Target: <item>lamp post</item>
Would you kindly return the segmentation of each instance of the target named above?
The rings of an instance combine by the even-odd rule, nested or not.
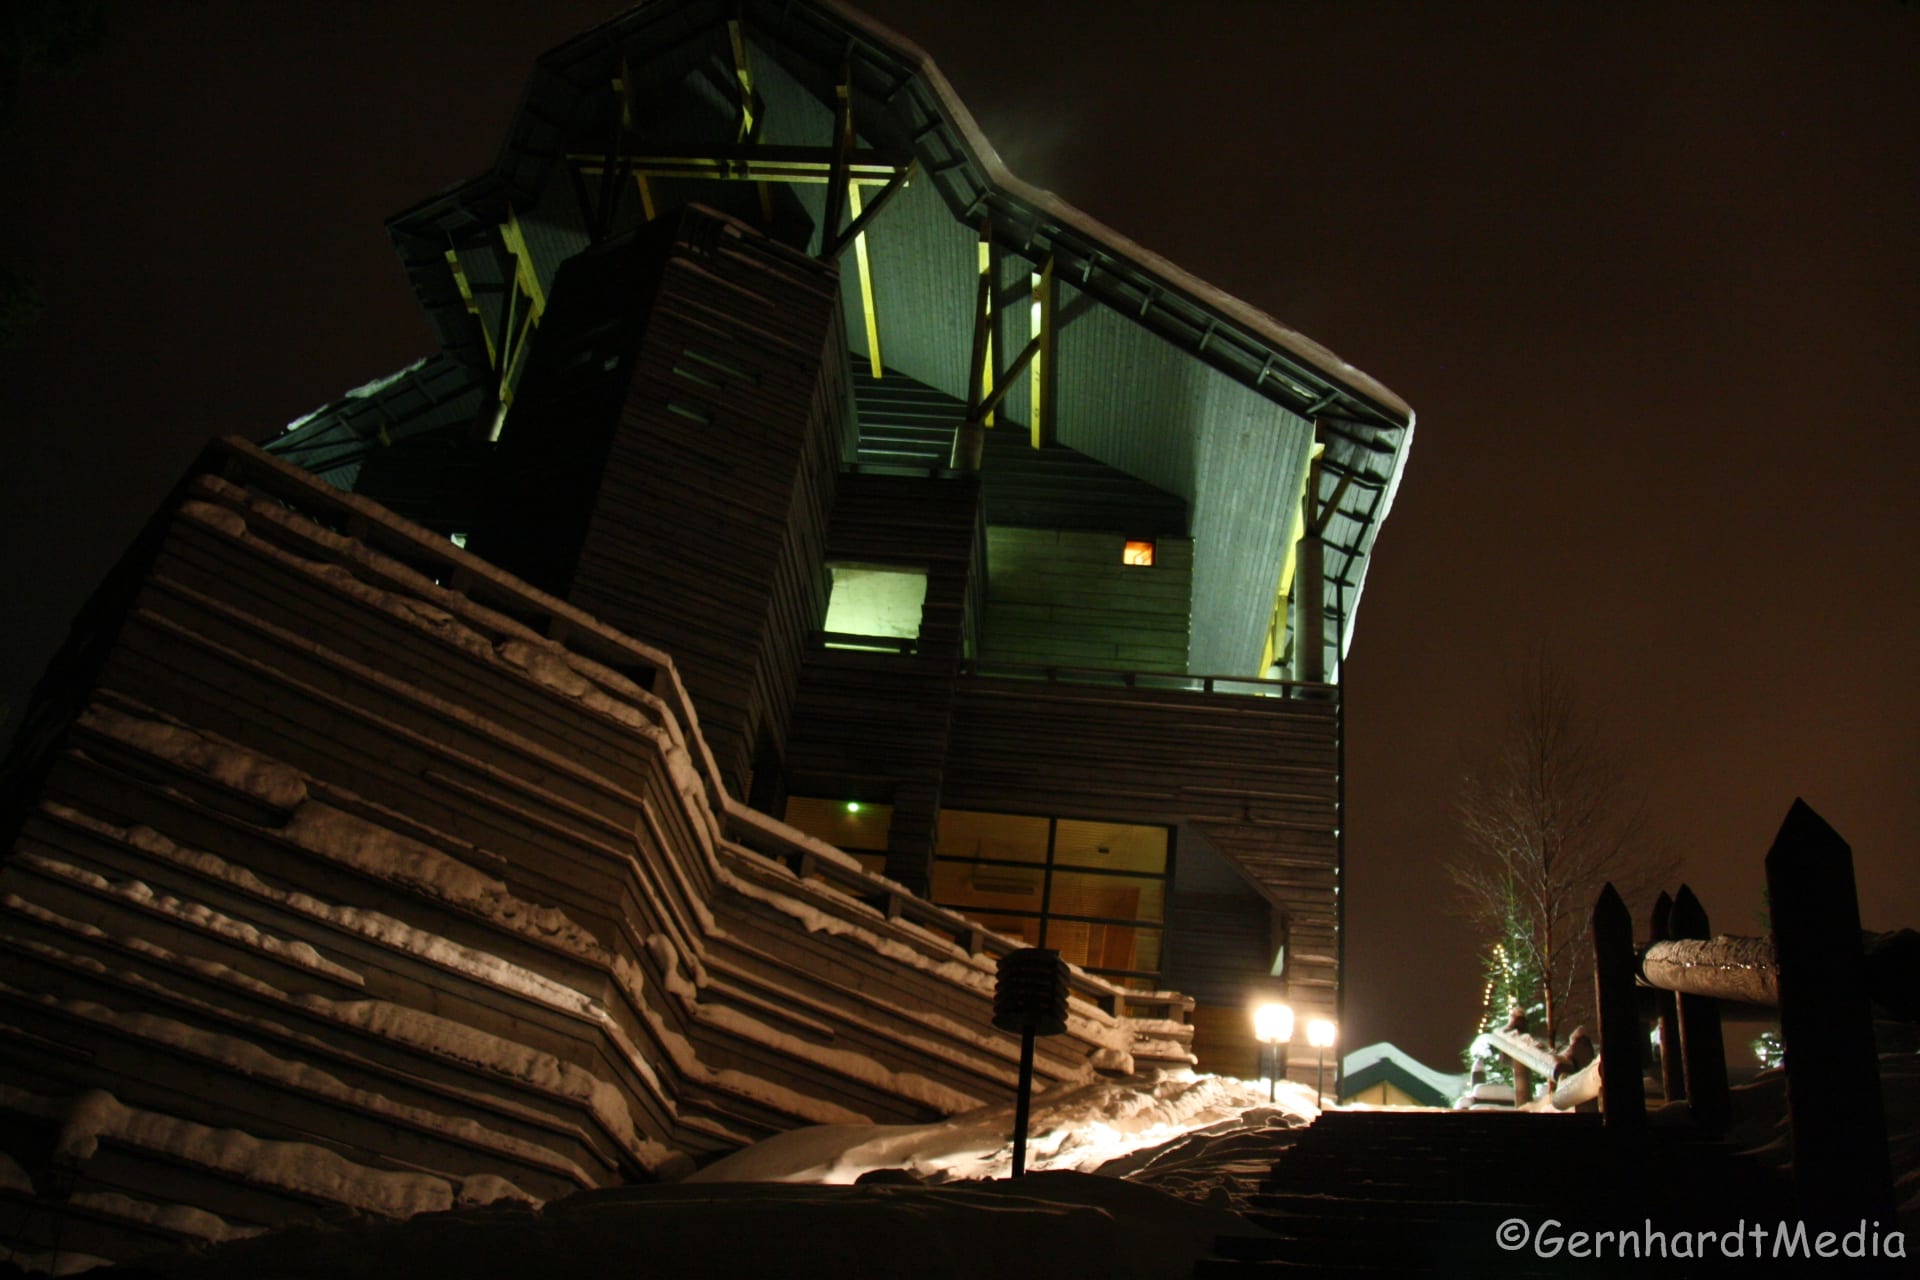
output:
[[[1317,1049],[1318,1055],[1316,1087],[1316,1106],[1319,1106],[1324,1092],[1324,1067],[1325,1051],[1336,1042],[1336,1023],[1326,1019],[1313,1019],[1308,1022],[1306,1031],[1309,1044]]]
[[[1277,1076],[1279,1067],[1279,1046],[1290,1041],[1293,1032],[1294,1012],[1289,1006],[1277,1002],[1260,1005],[1254,1012],[1254,1026],[1256,1037],[1265,1047],[1271,1059],[1269,1075],[1269,1103],[1276,1101]]]

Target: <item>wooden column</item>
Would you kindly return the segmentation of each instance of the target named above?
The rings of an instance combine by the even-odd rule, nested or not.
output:
[[[1827,1226],[1864,1217],[1889,1222],[1893,1212],[1886,1123],[1872,1023],[1850,846],[1804,802],[1796,798],[1766,858],[1771,923],[1778,969],[1782,1039],[1785,1047],[1795,1184],[1801,1210],[1811,1220]]]
[[[1694,994],[1682,994],[1675,997],[1678,1012],[1680,1047],[1684,1064],[1685,1090],[1692,1116],[1702,1129],[1712,1133],[1724,1132],[1730,1117],[1730,1099],[1718,999]],[[1682,884],[1674,901],[1669,922],[1669,934],[1676,939],[1704,939],[1711,936],[1708,918],[1700,902],[1687,885]]]
[[[1658,988],[1656,995],[1659,1020],[1658,1032],[1663,1092],[1666,1101],[1672,1103],[1686,1098],[1683,1052],[1679,1025],[1677,999],[1672,991]],[[1663,890],[1657,898],[1651,915],[1649,942],[1658,942],[1670,939],[1671,896]]]
[[[1630,913],[1611,882],[1605,885],[1592,912],[1592,932],[1595,961],[1596,1010],[1599,1029],[1602,1081],[1601,1103],[1606,1128],[1623,1133],[1637,1133],[1645,1129],[1645,1102],[1641,1068],[1641,1035],[1636,1007],[1634,942]]]

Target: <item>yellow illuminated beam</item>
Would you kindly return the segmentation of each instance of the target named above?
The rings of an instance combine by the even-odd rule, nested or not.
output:
[[[516,212],[510,209],[508,219],[501,227],[501,234],[508,251],[516,259],[515,279],[532,303],[535,317],[545,309],[545,297],[532,256],[528,248]]]
[[[984,334],[984,345],[978,347],[979,353],[981,407],[972,415],[974,421],[989,427],[996,425],[992,407],[1001,398],[995,395],[993,324],[995,319],[994,300],[996,282],[992,276],[991,223],[983,223],[978,250],[979,271],[982,282],[982,313],[980,319],[980,332]]]
[[[456,250],[450,248],[444,253],[458,291],[468,312],[475,318],[482,335],[490,366],[498,366],[498,355],[496,345]]]
[[[1324,443],[1315,441],[1303,464],[1295,490],[1296,498],[1286,537],[1285,552],[1263,649],[1258,675],[1264,678],[1280,656],[1288,624],[1289,608],[1297,566],[1299,542],[1309,527],[1308,507],[1312,499],[1309,489],[1315,463],[1324,451]]]
[[[1030,434],[1032,447],[1037,449],[1053,443],[1056,435],[1055,412],[1056,386],[1055,337],[1056,298],[1053,257],[1050,253],[1032,280],[1033,298],[1030,323],[1036,345],[1030,376],[1031,407],[1030,412]]]
[[[744,148],[720,147],[697,153],[656,152],[612,156],[602,153],[569,154],[568,160],[584,175],[597,176],[622,169],[660,179],[694,179],[827,184],[833,180],[833,160],[828,149],[767,147]],[[897,159],[893,154],[862,148],[847,155],[845,166],[848,181],[870,186],[886,184],[906,169],[910,160]]]
[[[854,235],[855,259],[872,375],[876,378],[882,377],[882,357],[872,274],[865,234],[863,229]],[[849,183],[847,190],[848,208],[857,225],[861,225],[862,211],[861,198],[858,183]]]

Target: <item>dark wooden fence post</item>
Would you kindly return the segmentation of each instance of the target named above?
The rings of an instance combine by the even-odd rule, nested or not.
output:
[[[1677,998],[1681,1053],[1684,1062],[1685,1086],[1690,1113],[1701,1129],[1714,1134],[1724,1133],[1730,1119],[1730,1095],[1718,999],[1681,993]],[[1705,939],[1711,937],[1708,915],[1689,886],[1682,884],[1672,906],[1668,931],[1675,939]]]
[[[1635,1001],[1635,960],[1633,929],[1629,911],[1612,884],[1606,883],[1593,909],[1591,928],[1595,960],[1595,982],[1602,1078],[1601,1104],[1606,1128],[1630,1134],[1644,1129],[1646,1117],[1641,1064],[1641,1035]]]
[[[1888,1223],[1893,1217],[1886,1123],[1866,980],[1856,888],[1850,846],[1804,802],[1796,798],[1765,860],[1771,922],[1777,968],[1796,1192],[1806,1218],[1826,1225],[1866,1218]]]
[[[1664,1098],[1669,1103],[1685,1100],[1686,1092],[1676,995],[1669,990],[1657,989],[1656,998],[1659,1019],[1658,1028],[1661,1074]],[[1670,924],[1672,897],[1664,890],[1658,895],[1651,914],[1649,943],[1671,939]]]

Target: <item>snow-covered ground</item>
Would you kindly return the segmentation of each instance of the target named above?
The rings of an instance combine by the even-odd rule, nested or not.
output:
[[[1120,1079],[1106,1079],[1036,1097],[1028,1123],[1027,1169],[1140,1176],[1195,1138],[1222,1139],[1232,1134],[1298,1127],[1317,1115],[1311,1088],[1289,1082],[1278,1085],[1275,1104],[1269,1104],[1266,1083],[1180,1071],[1146,1073]],[[902,1169],[929,1183],[1008,1177],[1012,1168],[1012,1101],[930,1124],[914,1126],[819,1125],[777,1135],[705,1168],[688,1180],[702,1183],[754,1181],[848,1185],[873,1170]]]
[[[985,1280],[1053,1272],[1139,1280],[1186,1276],[1219,1235],[1259,1233],[1231,1210],[1227,1187],[1236,1174],[1258,1177],[1286,1136],[1316,1115],[1311,1089],[1282,1083],[1270,1106],[1266,1084],[1178,1071],[1102,1080],[1036,1097],[1029,1122],[1028,1176],[1010,1180],[1012,1102],[921,1126],[817,1126],[776,1136],[711,1166],[682,1183],[583,1192],[543,1206],[507,1202],[393,1222],[305,1226],[149,1263],[157,1274],[202,1280],[270,1274],[290,1280],[458,1274],[473,1280],[515,1280],[564,1272],[570,1280],[779,1276],[784,1280],[912,1276],[919,1280]]]
[[[919,1280],[986,1280],[1054,1273],[1136,1279],[1191,1276],[1193,1264],[1221,1234],[1259,1234],[1229,1208],[1236,1179],[1257,1179],[1296,1129],[1316,1114],[1311,1090],[1283,1084],[1270,1107],[1264,1083],[1167,1071],[1099,1081],[1036,1098],[1030,1121],[1029,1175],[1010,1180],[1011,1102],[922,1126],[821,1126],[780,1135],[723,1160],[682,1183],[583,1192],[543,1206],[507,1202],[390,1222],[341,1223],[289,1228],[200,1252],[153,1260],[142,1274],[205,1280],[268,1274],[293,1280],[457,1274],[472,1280],[517,1280],[560,1273],[572,1280],[627,1280],[644,1274],[703,1280],[763,1275],[795,1280],[912,1276]],[[1920,1231],[1920,1056],[1883,1058],[1883,1080],[1903,1227]],[[1735,1091],[1735,1142],[1787,1159],[1783,1078],[1772,1072]]]

